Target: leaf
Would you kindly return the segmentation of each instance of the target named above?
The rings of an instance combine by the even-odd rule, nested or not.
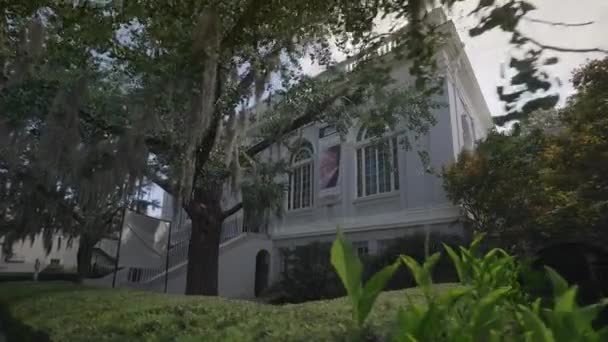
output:
[[[424,270],[429,279],[429,282],[431,279],[432,271],[439,260],[441,255],[439,254],[441,253],[434,253],[434,254],[428,257],[425,261],[422,267],[423,267]]]
[[[586,306],[579,309],[576,317],[579,323],[584,323],[590,325],[593,321],[604,308],[607,304],[606,300],[605,300],[598,303]]]
[[[552,57],[545,59],[543,62],[544,65],[553,65],[558,63],[559,61],[560,60],[556,57]]]
[[[355,308],[357,308],[361,290],[361,284],[362,264],[358,257],[353,253],[351,245],[345,240],[343,234],[338,227],[337,239],[333,243],[331,249],[331,263],[334,267],[344,286]]]
[[[555,295],[558,296],[568,290],[568,284],[564,278],[559,275],[556,271],[551,268],[545,265],[545,269],[548,276],[552,284],[554,291]]]
[[[484,238],[485,238],[486,234],[484,233],[476,233],[472,242],[469,247],[470,252],[473,254],[477,251],[477,249]]]
[[[540,342],[554,342],[555,340],[550,330],[546,326],[540,317],[525,306],[521,305],[519,307],[521,315],[521,320],[524,327],[532,336],[531,341]]]
[[[363,324],[380,292],[383,290],[387,283],[392,277],[394,273],[400,265],[399,260],[391,265],[386,266],[380,271],[373,275],[366,283],[361,293],[358,308],[358,318],[359,324]]]
[[[475,311],[472,318],[473,326],[476,331],[476,334],[478,337],[481,331],[480,329],[485,326],[487,322],[491,321],[496,318],[492,316],[492,311],[495,307],[498,301],[500,301],[505,295],[511,291],[511,287],[502,287],[494,290],[489,293],[478,301]]]
[[[572,312],[576,306],[576,296],[577,288],[573,287],[567,290],[555,299],[555,303],[554,312]]]
[[[463,266],[461,258],[458,255],[452,248],[445,244],[443,244],[444,247],[453,263],[458,275],[458,277],[461,283],[466,283],[465,278]]]
[[[448,307],[450,307],[451,306],[461,298],[468,294],[469,294],[474,290],[470,287],[461,287],[457,288],[451,289],[450,290],[442,295],[439,299],[439,303]]]

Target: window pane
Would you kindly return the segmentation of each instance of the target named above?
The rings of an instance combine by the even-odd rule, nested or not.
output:
[[[362,149],[358,149],[357,152],[357,197],[361,197],[363,193],[363,186],[362,182],[363,180],[362,159]]]
[[[311,195],[310,197],[311,181],[310,177],[311,175],[311,166],[312,165],[308,164],[302,167],[303,178],[302,176],[302,208],[311,206],[310,205],[310,201]]]
[[[391,191],[390,184],[390,158],[388,153],[389,147],[386,142],[385,142],[378,145],[378,167],[379,173],[378,175],[379,179],[378,181],[379,193],[389,192]]]
[[[357,241],[353,243],[353,246],[359,257],[369,255],[369,251],[368,242],[366,241]]]
[[[387,142],[384,149],[384,157],[386,161],[386,166],[384,174],[384,176],[386,183],[387,191],[391,191],[396,189],[391,187],[393,175],[393,166],[392,157],[391,159],[392,153],[391,146],[388,140]]]
[[[288,196],[287,195],[288,203],[288,209],[292,209],[292,197],[293,179],[293,174],[290,174],[289,177]]]
[[[293,209],[297,209],[300,208],[301,203],[300,198],[301,200],[301,168],[296,168],[294,171],[294,180],[293,185],[294,183],[293,196]]]
[[[397,138],[393,138],[392,149],[392,154],[393,158],[392,167],[394,179],[394,189],[397,190],[399,189],[399,181],[398,160],[398,143]]]
[[[365,149],[365,177],[366,189],[365,194],[368,195],[377,194],[377,161],[376,150],[375,146],[366,146]]]

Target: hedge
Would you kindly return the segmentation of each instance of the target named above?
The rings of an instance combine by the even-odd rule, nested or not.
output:
[[[350,305],[346,298],[279,306],[213,297],[169,295],[122,289],[104,289],[87,287],[66,283],[30,283],[0,283],[0,318],[9,341],[330,341],[352,340],[352,325]],[[391,321],[399,307],[407,305],[409,299],[415,301],[422,299],[422,294],[416,288],[400,291],[386,292],[381,295],[370,317],[369,332],[375,336],[387,335],[391,328]],[[454,285],[436,285],[441,289]]]

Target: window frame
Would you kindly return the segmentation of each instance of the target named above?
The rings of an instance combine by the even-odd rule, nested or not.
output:
[[[387,133],[379,137],[368,137],[367,128],[363,127],[357,133],[355,144],[355,198],[357,200],[384,196],[397,193],[400,191],[401,186],[399,170],[398,143],[398,138],[396,133]],[[380,162],[381,158],[380,153],[380,144],[388,141],[388,146],[386,149],[388,152],[390,170],[389,185],[389,190],[380,192],[380,180],[387,175],[380,175]],[[368,149],[371,147],[375,153],[373,158],[375,169],[375,182],[375,192],[367,194],[367,178],[371,178],[366,174]],[[385,187],[387,183],[383,183]]]
[[[308,142],[304,142],[292,156],[288,183],[287,206],[287,212],[295,212],[305,210],[310,210],[314,204],[314,151],[312,145]],[[306,206],[303,205],[306,193],[305,192],[305,169],[308,177],[308,202]],[[303,152],[307,152],[309,154],[304,158],[297,160],[298,156]],[[294,183],[296,182],[295,175],[297,174],[299,178],[298,189]],[[299,189],[299,197],[296,208],[295,196],[298,192]]]

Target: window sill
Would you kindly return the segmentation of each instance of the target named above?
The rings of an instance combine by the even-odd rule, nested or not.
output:
[[[293,210],[288,210],[285,212],[286,216],[304,216],[312,213],[313,209],[313,207],[309,207],[305,208],[301,208]]]
[[[361,197],[357,197],[357,198],[353,200],[353,204],[362,204],[366,203],[371,202],[390,200],[397,198],[399,198],[400,194],[400,190],[395,190],[390,192],[377,194]]]

